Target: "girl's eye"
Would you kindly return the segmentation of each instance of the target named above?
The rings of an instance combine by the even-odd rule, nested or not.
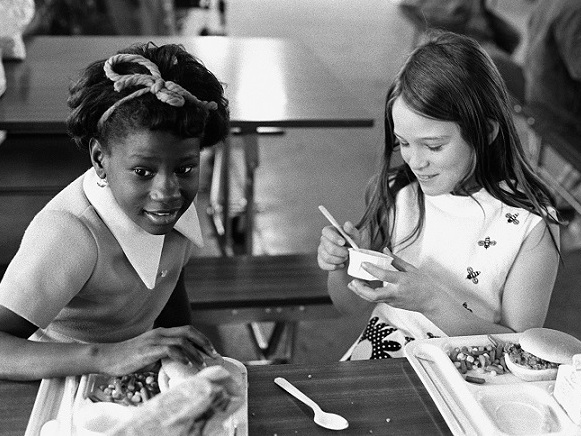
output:
[[[437,152],[442,150],[443,146],[444,145],[432,145],[427,147],[431,150],[429,151],[432,151]]]
[[[153,174],[153,172],[148,170],[144,168],[135,168],[134,171],[139,177],[151,177]]]
[[[397,138],[396,137],[395,143],[395,147],[405,147],[409,145],[409,144],[401,139]]]
[[[195,167],[196,166],[190,165],[186,166],[184,166],[177,169],[176,172],[179,175],[185,175],[193,171]]]

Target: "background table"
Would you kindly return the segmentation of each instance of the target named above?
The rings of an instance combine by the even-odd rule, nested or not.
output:
[[[284,377],[317,402],[325,410],[341,414],[349,420],[349,428],[341,432],[341,436],[358,435],[447,435],[451,434],[443,418],[406,358],[370,361],[334,362],[322,365],[296,365],[248,366],[249,396],[248,414],[250,435],[327,435],[331,432],[316,426],[312,419],[312,411],[273,383],[273,379],[278,376]],[[7,436],[21,436],[25,431],[38,387],[38,382],[18,382],[0,381],[0,434]]]
[[[254,188],[254,171],[258,165],[258,130],[265,127],[286,128],[329,127],[372,127],[374,121],[363,106],[307,47],[295,41],[268,38],[198,37],[96,36],[37,36],[26,41],[28,58],[23,62],[6,62],[7,91],[0,99],[0,129],[14,133],[63,134],[68,110],[66,103],[68,86],[80,70],[93,61],[106,58],[133,43],[152,41],[159,45],[167,43],[179,43],[203,62],[225,85],[225,95],[230,100],[231,124],[243,136],[246,159],[246,198],[247,250],[252,247]],[[226,140],[221,174],[223,193],[223,217],[226,245],[230,245],[229,194],[229,177],[230,147]]]

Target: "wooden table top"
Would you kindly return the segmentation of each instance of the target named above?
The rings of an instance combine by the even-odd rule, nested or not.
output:
[[[272,382],[276,376],[284,377],[309,396],[325,410],[341,414],[350,422],[349,428],[341,432],[342,436],[371,434],[376,435],[390,434],[405,435],[447,435],[451,434],[443,418],[411,366],[406,359],[390,359],[378,361],[334,362],[326,364],[301,364],[258,366],[248,366],[249,393],[248,415],[250,435],[328,435],[331,431],[320,428],[313,423],[311,410]],[[38,382],[20,382],[0,381],[0,434],[7,436],[21,436],[25,431],[38,388]]]
[[[68,109],[66,103],[70,81],[76,78],[79,71],[93,61],[106,58],[134,43],[152,41],[159,45],[167,43],[179,43],[203,62],[225,85],[225,96],[230,100],[232,127],[252,129],[258,127],[371,127],[374,120],[361,102],[349,92],[309,48],[296,41],[270,38],[239,38],[219,36],[189,37],[127,36],[36,36],[26,40],[27,54],[25,61],[9,61],[4,63],[8,88],[0,100],[0,129],[19,132],[64,133]]]
[[[332,432],[313,424],[313,411],[274,384],[273,379],[279,376],[285,378],[310,397],[324,410],[342,415],[349,421],[349,428],[340,432],[341,436],[384,435],[450,435],[450,430],[406,358],[368,361],[336,362],[325,364],[254,366],[248,367],[249,385],[249,435],[328,435]]]

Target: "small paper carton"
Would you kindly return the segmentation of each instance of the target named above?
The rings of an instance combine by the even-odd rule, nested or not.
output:
[[[576,354],[573,359],[573,364],[569,365],[565,364],[560,365],[558,371],[553,394],[555,398],[567,413],[574,423],[581,426],[581,354]]]

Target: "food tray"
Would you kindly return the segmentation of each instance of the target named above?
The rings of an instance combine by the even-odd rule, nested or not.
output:
[[[80,377],[74,377],[42,379],[27,427],[25,436],[78,436],[72,424],[74,411],[85,402],[90,401],[83,396],[87,382],[88,375]],[[226,432],[225,436],[248,436],[248,385],[246,368],[240,361],[224,356],[224,366],[243,387],[244,391],[244,401],[242,405],[225,423]]]
[[[502,436],[521,435],[581,436],[581,427],[574,424],[553,396],[554,381],[544,381],[526,382],[509,373],[495,376],[488,373],[474,375],[486,379],[484,384],[467,383],[446,353],[453,348],[465,346],[484,346],[492,344],[486,335],[437,338],[412,341],[405,346],[405,355],[428,391],[446,422],[454,435],[498,435]],[[519,333],[493,335],[500,340],[507,342],[518,342]]]

